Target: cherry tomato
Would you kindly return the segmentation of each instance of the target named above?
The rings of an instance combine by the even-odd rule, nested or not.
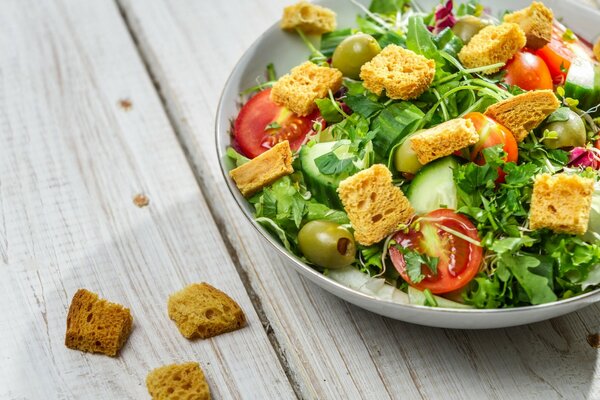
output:
[[[420,272],[426,277],[418,283],[413,283],[407,273],[405,257],[399,249],[393,246],[388,250],[393,264],[404,280],[412,286],[422,290],[428,289],[435,294],[447,293],[460,289],[470,282],[479,271],[482,261],[483,252],[481,247],[443,229],[444,227],[479,242],[477,228],[464,216],[460,215],[449,209],[439,209],[429,213],[420,221],[418,230],[401,231],[395,234],[394,239],[400,247],[410,249],[422,254],[426,254],[431,257],[439,257],[437,272],[433,273],[427,265],[423,264]]]
[[[545,62],[538,56],[529,52],[522,51],[516,54],[512,60],[510,60],[504,69],[506,73],[504,80],[507,84],[517,86],[525,90],[553,89],[553,83],[549,69]]]
[[[321,117],[317,110],[307,117],[300,117],[284,107],[277,105],[269,99],[270,89],[266,89],[253,96],[242,108],[234,124],[234,138],[242,153],[249,158],[254,158],[280,142],[288,140],[292,150],[298,150],[303,143],[308,132],[312,130],[313,121]]]
[[[473,146],[470,156],[472,161],[479,165],[485,164],[485,159],[483,153],[483,149],[501,144],[503,145],[503,150],[508,154],[505,158],[505,162],[517,162],[518,158],[518,146],[513,134],[507,128],[490,118],[479,112],[472,112],[463,117],[472,121],[480,137],[479,141]]]
[[[568,41],[563,38],[567,29],[556,20],[553,29],[551,41],[541,49],[537,50],[536,54],[542,58],[546,62],[554,83],[559,85],[565,82],[567,72],[570,67],[572,61],[576,58],[585,58],[593,61],[593,53],[589,44],[579,39],[572,41]]]

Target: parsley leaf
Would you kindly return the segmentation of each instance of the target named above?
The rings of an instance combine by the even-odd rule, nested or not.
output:
[[[345,158],[340,159],[334,152],[330,152],[318,157],[314,160],[317,167],[322,174],[327,175],[335,175],[343,173],[346,173],[350,174],[354,173],[357,169],[354,164],[355,157],[351,157]]]

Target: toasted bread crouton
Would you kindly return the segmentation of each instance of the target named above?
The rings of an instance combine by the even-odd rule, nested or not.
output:
[[[210,394],[209,387],[202,370],[197,362],[188,362],[181,364],[172,364],[157,368],[151,371],[147,376],[146,381],[146,385],[152,400],[188,399],[199,400],[210,400]]]
[[[391,99],[409,100],[419,97],[432,83],[435,73],[435,62],[400,46],[391,44],[387,46],[375,57],[361,67],[360,76],[364,83],[365,88],[378,95],[385,89],[387,96]]]
[[[554,232],[581,235],[587,231],[591,208],[592,196],[594,189],[594,179],[584,178],[577,175],[569,175],[561,173],[556,175],[542,174],[537,176],[534,184],[530,210],[530,226],[532,230],[547,228]]]
[[[98,295],[85,289],[80,289],[75,293],[68,311],[65,344],[68,348],[87,352],[100,353],[114,357],[123,346],[131,331],[133,319],[129,310],[118,304],[112,303],[98,297]]]
[[[293,68],[290,73],[280,78],[273,86],[270,93],[270,99],[277,104],[286,107],[296,114],[303,116],[309,115],[316,107],[315,100],[323,98],[327,96],[330,90],[335,93],[341,87],[342,81],[342,73],[338,70],[334,68],[324,67],[318,66],[308,60],[307,62]]]
[[[473,68],[482,67],[499,63],[505,63],[511,59],[515,54],[525,46],[526,42],[526,37],[522,29],[517,24],[511,23],[504,23],[497,26],[490,25],[484,28],[475,35],[471,39],[461,50],[458,55],[461,62],[468,68]],[[495,69],[487,70],[482,74],[491,74],[500,70],[500,67]]]
[[[331,10],[327,8],[309,3],[305,1],[300,1],[299,3],[284,8],[283,16],[280,25],[283,30],[290,30],[299,29],[304,32],[310,34],[320,34],[336,30],[336,14]]]
[[[598,38],[595,43],[593,47],[593,52],[596,59],[596,60],[600,61],[600,38]]]
[[[521,142],[525,139],[529,132],[539,126],[548,116],[559,108],[560,103],[554,94],[551,90],[537,90],[524,93],[492,105],[487,108],[485,115],[500,123],[512,132],[517,142]]]
[[[200,338],[204,339],[242,328],[246,323],[245,315],[237,303],[226,294],[206,283],[189,285],[180,291],[170,295],[168,302],[168,315],[176,324],[181,334],[189,339]]]
[[[554,13],[542,3],[534,1],[529,7],[503,16],[505,22],[514,23],[518,24],[524,32],[526,36],[526,47],[530,49],[540,49],[550,42],[552,34]]]
[[[248,197],[274,182],[283,176],[288,175],[294,172],[292,165],[292,153],[287,140],[280,143],[246,163],[230,171],[229,174],[236,184],[243,196]]]
[[[416,153],[418,161],[424,165],[436,159],[453,154],[454,152],[465,148],[478,142],[479,135],[471,120],[461,118],[457,118],[443,123],[431,128],[417,133],[409,138],[412,150]]]
[[[354,236],[359,243],[366,246],[379,242],[397,229],[400,224],[407,223],[415,213],[409,202],[400,189],[392,184],[392,174],[384,165],[376,164],[371,167],[343,180],[339,185],[338,193],[352,225],[355,231]]]

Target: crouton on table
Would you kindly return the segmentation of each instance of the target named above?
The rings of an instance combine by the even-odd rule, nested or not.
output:
[[[553,12],[542,3],[534,1],[529,7],[503,16],[505,22],[514,23],[518,24],[524,32],[526,36],[526,47],[530,49],[540,49],[550,42],[552,36],[553,24]]]
[[[330,90],[334,93],[342,86],[342,73],[338,70],[334,68],[318,66],[310,61],[307,61],[300,65],[293,68],[289,74],[283,76],[273,85],[270,95],[270,99],[278,105],[286,107],[296,114],[303,116],[309,115],[316,107],[315,100],[325,98],[328,94]]]
[[[591,207],[592,197],[594,190],[594,179],[584,178],[577,175],[569,175],[561,173],[556,175],[542,174],[537,176],[534,183],[530,212],[530,228],[534,230],[543,228],[547,228],[558,233],[563,233],[581,235],[587,231]]]
[[[371,167],[343,180],[339,185],[338,192],[346,212],[355,231],[354,236],[359,243],[366,246],[379,242],[397,229],[400,224],[407,223],[415,213],[409,202],[400,189],[392,184],[392,174],[384,165],[376,164]]]
[[[560,103],[554,94],[551,90],[538,90],[534,91],[529,91],[492,105],[487,108],[485,115],[493,119],[504,126],[512,132],[517,142],[523,141],[527,136],[529,132],[539,126],[548,116],[559,108]]]
[[[366,88],[379,96],[385,88],[387,96],[391,99],[411,100],[418,97],[428,89],[435,76],[435,62],[404,48],[393,44],[387,46],[375,57],[361,67],[360,77],[363,81]]]
[[[210,400],[210,391],[203,372],[197,362],[188,362],[181,364],[172,364],[157,368],[151,371],[147,376],[146,385],[152,400],[186,399],[201,400]]]
[[[417,133],[409,138],[412,150],[416,153],[418,161],[424,165],[436,159],[453,154],[454,152],[465,148],[478,142],[479,135],[471,120],[457,118],[443,123],[431,128]]]
[[[282,19],[280,25],[283,30],[290,30],[299,29],[304,32],[310,34],[320,34],[334,31],[336,27],[336,14],[331,10],[327,8],[309,3],[304,0],[294,5],[285,7]]]
[[[282,177],[293,173],[292,160],[292,153],[287,140],[276,145],[272,148],[246,163],[228,172],[244,197],[248,197]]]
[[[475,35],[471,39],[461,50],[458,55],[461,62],[468,68],[473,68],[482,67],[499,63],[505,63],[509,60],[526,45],[526,36],[520,26],[514,23],[502,23],[501,25],[495,26],[491,25],[484,28]],[[495,69],[487,70],[483,74],[491,74],[500,70],[500,67]]]
[[[180,291],[170,295],[168,302],[168,315],[174,321],[182,335],[189,339],[200,338],[204,339],[242,328],[246,323],[245,315],[237,303],[223,292],[206,283],[189,285]]]
[[[79,289],[74,295],[68,312],[65,345],[69,348],[87,352],[100,353],[115,357],[128,337],[131,331],[133,319],[129,310],[123,306],[100,299],[98,295],[85,289]]]

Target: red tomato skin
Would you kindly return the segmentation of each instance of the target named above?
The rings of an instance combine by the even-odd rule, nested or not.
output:
[[[559,85],[565,82],[567,73],[570,67],[572,60],[579,57],[586,58],[592,60],[594,59],[593,53],[588,43],[582,40],[578,40],[574,42],[567,42],[562,38],[566,31],[566,27],[557,21],[554,22],[551,41],[541,49],[534,52],[543,59],[548,67],[550,73],[553,80],[554,84]]]
[[[530,52],[523,51],[516,54],[507,64],[504,68],[506,72],[504,80],[507,84],[517,86],[524,90],[530,91],[531,90],[553,89],[553,81],[548,67],[542,58]]]
[[[503,144],[503,149],[507,154],[504,162],[517,162],[518,158],[518,146],[513,134],[505,127],[494,120],[478,112],[473,112],[464,116],[463,118],[471,120],[480,137],[479,141],[473,146],[471,153],[471,161],[481,165],[485,165],[485,160],[483,156],[483,149],[497,145]]]
[[[389,251],[392,262],[404,280],[414,287],[420,290],[428,289],[435,294],[440,294],[452,292],[462,288],[470,282],[478,273],[483,259],[483,252],[482,248],[457,237],[437,227],[437,232],[443,241],[443,245],[446,256],[440,258],[437,268],[437,276],[427,270],[426,276],[420,283],[414,284],[408,276],[403,254],[396,247],[391,247]],[[439,209],[428,214],[422,224],[431,224],[438,223],[455,230],[479,242],[477,229],[466,217],[448,209]],[[419,232],[409,231],[408,233],[398,232],[394,237],[397,243],[404,247],[408,247],[420,252],[424,252],[420,243],[422,236]]]
[[[321,117],[317,110],[307,117],[300,117],[283,107],[276,104],[270,100],[270,88],[255,94],[241,109],[235,121],[233,128],[234,140],[242,154],[250,158],[254,158],[266,151],[281,141],[288,140],[292,151],[298,150],[304,142],[307,133],[311,131],[313,122]],[[266,129],[267,125],[277,121],[281,128]]]

